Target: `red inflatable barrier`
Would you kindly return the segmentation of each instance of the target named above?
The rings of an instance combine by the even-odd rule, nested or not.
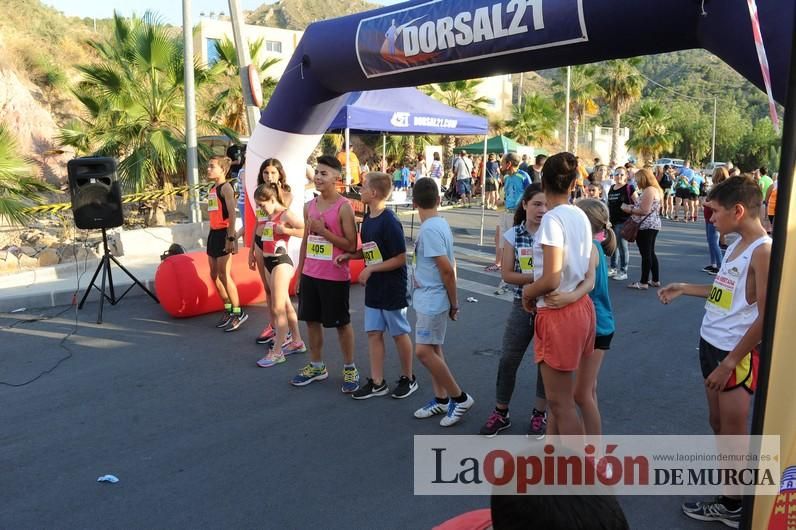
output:
[[[182,318],[200,315],[223,310],[223,303],[211,281],[207,255],[203,250],[172,256],[163,261],[157,269],[155,279],[155,289],[161,305],[166,312],[173,317]],[[258,272],[250,270],[248,266],[248,248],[241,248],[237,254],[233,256],[232,275],[237,287],[242,306],[246,306],[265,302],[265,292]],[[361,259],[350,263],[352,283],[356,282],[365,265]],[[297,277],[293,277],[289,291],[292,297],[295,293]]]

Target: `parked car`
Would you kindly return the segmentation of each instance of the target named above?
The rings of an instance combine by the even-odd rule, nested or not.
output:
[[[660,158],[655,162],[654,167],[667,165],[679,168],[684,166],[684,159],[672,158]]]

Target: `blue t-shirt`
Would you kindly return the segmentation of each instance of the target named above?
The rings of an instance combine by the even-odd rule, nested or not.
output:
[[[377,246],[383,262],[407,251],[402,225],[391,209],[386,209],[376,217],[370,217],[369,213],[364,216],[361,231],[361,239],[363,244],[373,241]],[[373,273],[368,280],[365,289],[365,305],[374,309],[395,310],[407,307],[407,269],[405,265],[391,271]]]
[[[507,176],[504,180],[505,206],[508,210],[515,210],[519,204],[525,188],[527,187],[522,174],[518,171],[517,173]]]
[[[497,179],[499,176],[500,170],[498,161],[488,161],[486,164],[486,175],[488,179]]]
[[[690,180],[691,185],[697,190],[700,190],[701,186],[704,181],[704,177],[700,174],[692,171],[693,175]]]
[[[428,219],[423,222],[419,230],[412,260],[412,285],[413,289],[412,298],[412,304],[416,311],[428,315],[434,315],[449,311],[450,304],[447,292],[434,258],[440,256],[446,256],[454,267],[453,236],[450,227],[444,218],[437,216]]]
[[[690,181],[690,180],[694,177],[695,173],[690,167],[683,167],[681,168],[680,169],[679,174],[685,177]]]
[[[518,169],[517,173],[523,178],[523,191],[528,186],[532,184],[532,180],[530,176],[527,172],[522,169]]]
[[[609,335],[615,332],[615,323],[609,293],[607,268],[607,259],[601,244],[597,241],[593,241],[594,246],[596,247],[599,255],[599,260],[595,274],[595,284],[593,289],[589,294],[592,300],[595,309],[596,319],[596,336],[604,336]]]

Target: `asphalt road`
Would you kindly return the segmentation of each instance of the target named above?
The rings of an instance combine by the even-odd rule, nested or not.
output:
[[[262,308],[251,308],[252,319],[234,334],[214,329],[215,315],[173,321],[147,297],[125,298],[118,306],[105,308],[104,325],[94,324],[96,305],[89,303],[77,316],[77,332],[62,340],[75,326],[75,309],[67,307],[0,315],[0,381],[22,383],[66,358],[48,374],[23,387],[0,386],[0,528],[429,528],[459,513],[488,506],[488,498],[464,496],[426,497],[412,495],[412,436],[416,434],[475,434],[494,406],[494,387],[504,320],[510,297],[491,297],[498,275],[479,272],[486,262],[478,252],[478,228],[480,209],[445,212],[455,232],[462,283],[461,300],[474,295],[480,302],[463,305],[460,320],[450,325],[445,350],[455,375],[477,403],[459,426],[443,431],[434,420],[416,421],[411,413],[431,396],[429,376],[416,362],[420,391],[404,401],[381,397],[358,403],[340,393],[341,363],[334,334],[327,333],[328,380],[298,390],[286,382],[306,360],[299,355],[272,369],[259,369],[254,364],[264,351],[253,340],[264,324]],[[659,304],[653,291],[632,291],[611,281],[618,331],[599,378],[599,395],[605,433],[624,434],[710,434],[696,350],[703,303],[681,299],[673,307]],[[702,225],[666,224],[657,241],[663,281],[710,281],[700,270],[707,262]],[[705,528],[679,513],[683,497],[634,497],[620,498],[633,529]],[[513,403],[515,425],[508,434],[524,434],[523,410],[530,410],[536,373],[529,354],[522,364]],[[357,333],[357,360],[364,377],[367,372],[366,340],[362,331],[364,289],[355,287],[351,296],[352,317]],[[386,371],[388,380],[398,379],[398,361],[390,344]],[[96,483],[97,476],[114,473],[121,481],[114,485]],[[487,213],[487,241],[491,241],[496,213]],[[631,281],[638,275],[639,257],[633,249]]]

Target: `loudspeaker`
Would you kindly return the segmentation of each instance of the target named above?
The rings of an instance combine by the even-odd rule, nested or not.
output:
[[[123,225],[123,217],[121,191],[116,172],[117,168],[117,162],[114,158],[106,157],[88,157],[72,159],[67,164],[70,194],[75,224],[79,229],[103,229],[117,227]]]

